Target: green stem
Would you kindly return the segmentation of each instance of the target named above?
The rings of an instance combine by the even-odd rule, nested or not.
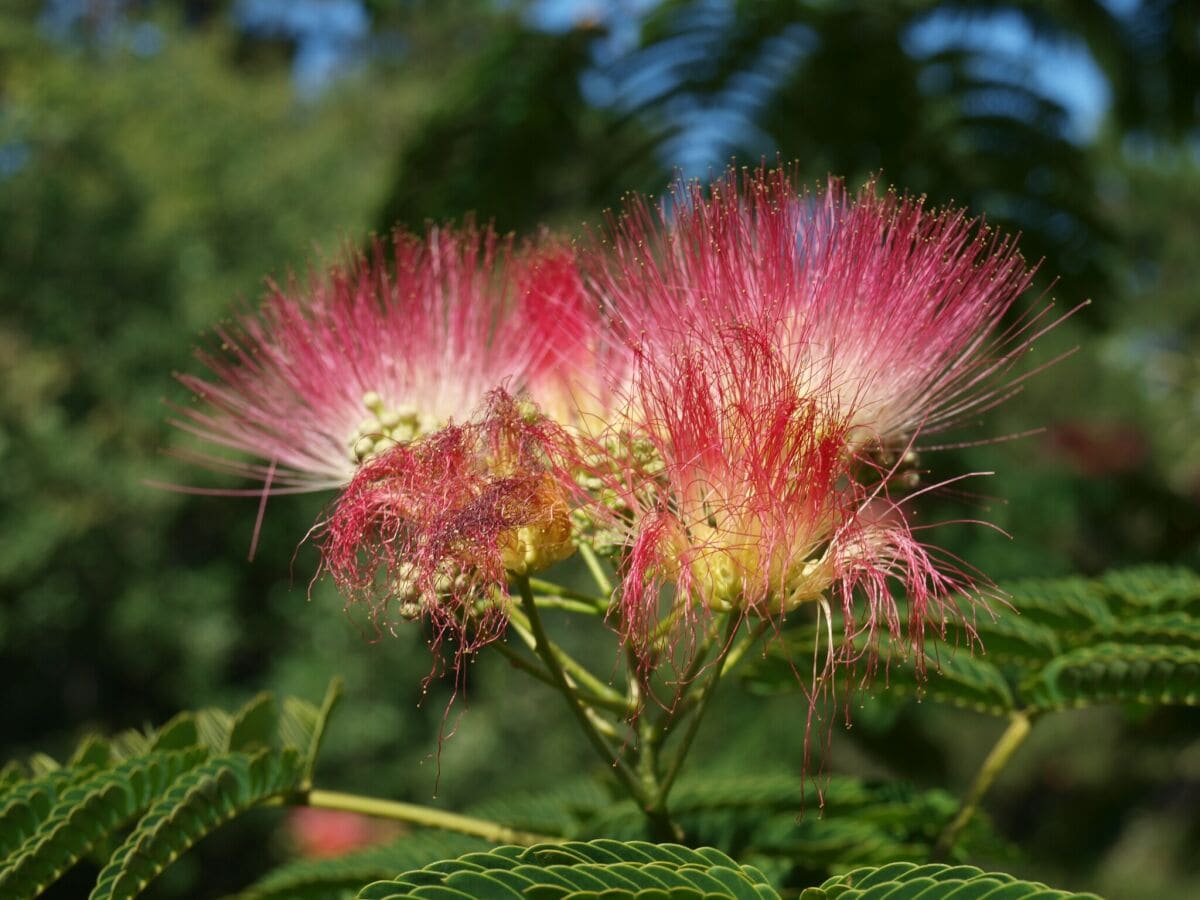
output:
[[[610,709],[624,716],[632,716],[632,711],[623,695],[600,680],[585,667],[552,642],[547,641],[547,647],[557,660],[559,665],[573,680],[577,682],[598,701],[597,705]],[[509,609],[509,622],[511,626],[532,651],[541,655],[538,649],[538,641],[533,631],[530,618],[516,609]]]
[[[542,660],[588,740],[596,751],[614,770],[622,785],[630,795],[645,806],[645,796],[641,786],[625,764],[597,729],[593,720],[568,682],[558,655],[554,651],[542,624],[528,578],[524,576],[512,576],[521,598],[521,603],[534,643],[533,649]]]
[[[586,544],[579,544],[579,551],[595,582],[602,595],[608,598],[612,596],[613,587],[594,549]]]
[[[310,790],[286,798],[287,802],[317,808],[351,812],[480,837],[492,844],[516,844],[528,846],[540,843],[561,842],[564,838],[521,831],[491,821],[439,810],[419,805],[326,790]]]
[[[550,609],[559,609],[570,612],[591,615],[601,614],[604,610],[598,610],[595,604],[563,597],[559,595],[545,595],[539,594],[536,599],[539,608]]]
[[[651,839],[660,842],[671,842],[682,843],[685,838],[682,828],[672,821],[659,781],[661,733],[648,717],[643,717],[639,720],[637,753],[638,773],[646,796],[654,799],[651,803],[643,805],[643,811],[647,819]]]
[[[590,608],[596,613],[603,614],[607,611],[607,600],[579,591],[572,590],[543,579],[529,578],[531,589],[546,597],[553,597],[576,601]]]
[[[680,773],[708,706],[725,670],[724,662],[719,656],[711,662],[712,671],[701,689],[695,704],[695,710],[685,732],[681,737],[674,756],[666,773],[659,783],[656,804],[664,808],[671,789]],[[730,615],[724,638],[724,644],[728,647],[741,623],[741,618],[737,615]],[[664,723],[662,734],[664,740],[674,720]]]
[[[1026,711],[1016,711],[1011,715],[1009,724],[983,762],[955,817],[941,832],[931,852],[931,859],[936,861],[946,857],[962,831],[970,821],[983,798],[998,775],[1005,767],[1030,732],[1032,724],[1031,716]]]
[[[497,641],[488,646],[506,657],[512,665],[544,683],[553,687],[557,686],[556,680],[545,670],[502,641]],[[622,698],[603,697],[581,688],[577,685],[573,685],[579,696],[587,705],[602,708],[624,716],[629,712],[626,701]]]
[[[774,624],[769,618],[763,618],[754,628],[750,630],[744,638],[731,648],[722,661],[722,675],[727,674],[738,665],[747,651],[762,638],[762,637]]]

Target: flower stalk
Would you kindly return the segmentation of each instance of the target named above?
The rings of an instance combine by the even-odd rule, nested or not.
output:
[[[561,842],[563,838],[518,830],[492,821],[430,808],[425,806],[334,791],[312,789],[287,798],[287,803],[317,808],[349,812],[479,837],[493,844],[514,844],[529,846],[536,844]]]
[[[521,599],[521,606],[534,642],[532,649],[538,654],[591,745],[596,751],[613,769],[618,779],[629,794],[644,805],[645,794],[636,777],[602,734],[597,730],[595,722],[568,681],[561,659],[555,652],[545,631],[528,578],[522,575],[514,575],[513,580]]]
[[[658,785],[656,804],[665,807],[668,796],[681,771],[709,704],[725,671],[723,652],[718,652],[718,657],[710,662],[710,673],[696,696],[693,713],[686,729],[681,737],[668,769]],[[727,650],[741,624],[741,617],[735,613],[729,615],[720,651]],[[677,718],[670,718],[662,724],[660,740],[665,740]],[[681,691],[686,691],[690,685],[681,685]]]
[[[983,762],[957,813],[940,834],[931,853],[931,860],[943,860],[953,847],[959,836],[974,815],[984,797],[999,774],[1003,770],[1029,734],[1032,726],[1032,716],[1026,711],[1015,711],[1010,718],[1009,724]]]

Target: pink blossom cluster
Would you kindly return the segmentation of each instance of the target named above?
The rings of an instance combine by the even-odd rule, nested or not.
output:
[[[508,582],[559,561],[585,542],[611,557],[619,582],[612,599],[612,620],[636,650],[647,650],[652,635],[692,626],[713,609],[772,618],[809,603],[841,608],[848,632],[886,631],[919,651],[926,625],[943,621],[970,575],[919,538],[909,513],[918,440],[1000,402],[1017,386],[1010,367],[1046,327],[1046,307],[1019,317],[1009,313],[1033,275],[1012,242],[957,210],[936,210],[871,184],[852,194],[835,179],[816,191],[798,190],[786,169],[762,169],[680,189],[660,206],[636,199],[597,236],[574,245],[548,235],[519,247],[482,227],[432,228],[422,238],[403,234],[305,284],[273,289],[262,308],[217,331],[220,346],[200,354],[211,376],[182,378],[201,403],[180,413],[179,424],[211,443],[249,453],[255,462],[204,455],[212,466],[266,481],[264,492],[336,487],[341,492],[316,530],[327,570],[354,602],[363,601],[380,616],[422,617],[478,646],[502,630]]]

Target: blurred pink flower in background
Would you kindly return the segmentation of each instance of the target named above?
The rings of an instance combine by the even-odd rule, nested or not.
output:
[[[302,807],[297,807],[288,811],[284,826],[289,838],[295,845],[299,856],[310,858],[325,858],[341,856],[353,851],[389,840],[397,836],[401,831],[395,824],[348,812]]]

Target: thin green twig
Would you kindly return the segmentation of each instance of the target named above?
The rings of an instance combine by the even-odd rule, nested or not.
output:
[[[619,713],[625,713],[625,704],[613,702],[601,697],[596,696],[581,688],[567,675],[568,682],[583,702],[595,726],[610,739],[617,740],[622,737],[612,723],[595,713],[592,707],[597,707]],[[518,651],[501,641],[488,645],[507,658],[513,665],[540,681],[557,689],[557,682],[546,670],[525,657]]]
[[[604,614],[607,610],[608,603],[606,599],[580,591],[570,589],[544,579],[529,578],[531,589],[544,597],[553,597],[576,601],[593,609],[600,614]]]
[[[944,859],[953,847],[962,831],[969,823],[983,798],[995,780],[1027,737],[1032,727],[1031,715],[1025,711],[1017,711],[1011,714],[1009,724],[983,762],[955,817],[948,823],[939,836],[931,853],[931,859],[936,860]]]
[[[695,704],[695,709],[686,729],[680,738],[676,751],[665,774],[659,782],[656,805],[665,808],[666,801],[673,786],[680,773],[708,706],[725,671],[723,661],[719,657],[711,662],[711,672],[701,688]],[[730,614],[724,637],[725,647],[731,642],[741,624],[741,617],[736,614]],[[664,741],[669,731],[669,727],[665,727],[661,736]]]
[[[626,699],[622,694],[600,680],[585,667],[555,644],[547,640],[548,649],[556,658],[562,669],[590,695],[597,699],[599,705],[625,716],[631,715],[632,711],[629,707]],[[538,641],[533,631],[530,617],[514,608],[509,610],[509,625],[522,639],[533,652],[538,653]]]
[[[588,740],[596,751],[613,769],[618,779],[629,794],[645,807],[647,799],[641,785],[625,763],[596,728],[594,721],[569,683],[558,655],[553,651],[541,620],[528,578],[514,575],[513,580],[519,591],[523,611],[535,644],[533,648],[547,668]]]
[[[286,803],[325,809],[345,811],[480,837],[493,844],[517,844],[525,846],[550,842],[562,842],[564,838],[522,831],[492,821],[439,810],[419,805],[326,790],[308,790],[285,798]]]
[[[604,597],[611,598],[613,591],[613,586],[604,569],[602,564],[594,550],[590,545],[580,543],[579,548],[580,554],[589,570],[599,590]]]
[[[536,601],[539,608],[548,609],[559,609],[570,612],[591,615],[597,615],[603,612],[594,603],[563,597],[559,595],[544,595],[539,593],[536,597]]]
[[[745,655],[773,625],[772,620],[764,618],[732,647],[719,662],[722,677],[730,673],[741,661]],[[696,706],[700,699],[700,694],[678,694],[675,701],[664,716],[661,726],[668,735],[676,723]],[[706,656],[700,655],[693,662],[692,666],[685,675],[681,688],[683,688],[694,679],[705,661]]]

